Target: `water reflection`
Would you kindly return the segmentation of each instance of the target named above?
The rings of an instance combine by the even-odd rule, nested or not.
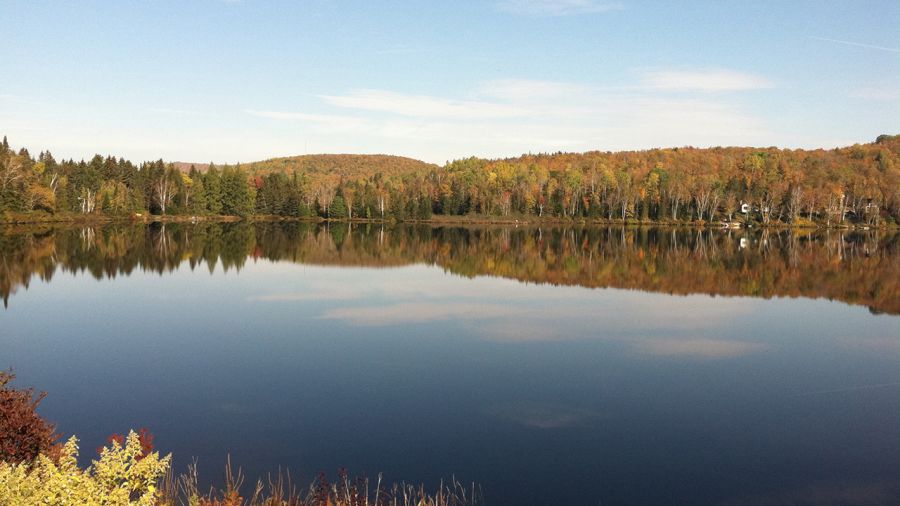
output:
[[[6,304],[19,287],[27,287],[34,277],[48,282],[58,272],[86,272],[98,279],[131,274],[134,270],[168,272],[187,262],[193,268],[240,270],[250,258],[318,265],[393,267],[414,264],[437,265],[454,274],[468,277],[497,276],[532,283],[632,289],[673,294],[698,293],[727,296],[827,298],[866,307],[877,313],[900,314],[900,248],[897,235],[880,232],[848,233],[837,231],[765,231],[757,232],[682,229],[570,228],[474,228],[292,223],[205,223],[194,225],[166,224],[68,228],[38,227],[8,227],[0,231],[0,294]],[[366,286],[343,288],[324,286],[312,291],[259,294],[257,301],[347,300],[363,297]],[[386,307],[379,317],[434,319],[489,312],[492,308],[459,306],[426,307]],[[373,316],[362,309],[335,312],[328,316],[372,323]],[[402,283],[391,289],[404,290]]]
[[[0,235],[0,283],[11,308],[0,312],[0,367],[15,367],[20,381],[51,393],[40,407],[66,434],[79,434],[86,449],[101,445],[109,433],[147,425],[181,466],[198,457],[202,476],[215,481],[228,454],[254,479],[280,467],[289,467],[301,483],[316,473],[345,467],[356,473],[435,484],[449,474],[481,483],[491,504],[739,504],[807,502],[823,494],[855,500],[900,497],[900,385],[898,317],[869,312],[898,313],[898,248],[896,235],[631,229],[381,227],[287,223],[218,224],[5,229]]]

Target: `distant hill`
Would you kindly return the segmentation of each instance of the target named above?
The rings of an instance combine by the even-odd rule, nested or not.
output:
[[[365,178],[381,172],[384,177],[412,173],[423,173],[436,169],[437,165],[410,158],[390,155],[332,154],[315,154],[276,158],[240,165],[252,175],[262,175],[274,172],[291,173],[295,171],[312,176],[319,175],[346,178]],[[174,165],[180,170],[187,172],[192,165],[203,173],[208,169],[209,163],[174,162]]]
[[[203,163],[181,162],[172,162],[172,165],[177,169],[185,173],[189,172],[192,166],[201,172],[205,172],[209,167],[209,163]]]

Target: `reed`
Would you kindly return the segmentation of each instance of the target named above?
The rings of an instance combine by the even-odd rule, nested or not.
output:
[[[385,485],[381,473],[374,482],[366,477],[353,478],[344,470],[339,471],[336,480],[330,482],[324,474],[320,474],[306,487],[299,487],[295,484],[289,471],[282,470],[257,481],[243,494],[245,477],[239,468],[235,469],[230,459],[226,460],[223,489],[212,488],[204,493],[200,489],[196,460],[189,466],[187,472],[177,477],[170,471],[166,476],[161,488],[160,506],[475,506],[484,502],[480,488],[474,484],[465,485],[454,477],[448,482],[442,481],[434,491],[420,484],[397,483]]]

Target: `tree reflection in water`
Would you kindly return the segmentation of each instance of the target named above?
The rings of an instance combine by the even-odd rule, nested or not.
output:
[[[333,266],[391,267],[412,264],[435,265],[459,276],[497,276],[527,282],[600,288],[611,287],[675,294],[701,293],[726,296],[826,298],[868,307],[874,313],[900,314],[900,233],[867,232],[764,230],[755,232],[672,228],[572,227],[448,227],[370,224],[278,222],[184,224],[118,224],[90,227],[7,227],[0,230],[0,292],[6,305],[18,288],[26,288],[34,278],[49,282],[57,273],[88,273],[97,279],[112,278],[138,270],[165,273],[182,266],[241,270],[246,261],[258,259]]]

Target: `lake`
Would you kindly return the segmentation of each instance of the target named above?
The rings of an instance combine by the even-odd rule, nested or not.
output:
[[[21,226],[0,228],[0,368],[14,367],[18,383],[49,392],[39,411],[65,434],[78,434],[86,457],[112,433],[147,426],[160,450],[174,452],[178,470],[197,458],[202,480],[219,481],[227,454],[252,479],[288,467],[299,483],[346,467],[351,474],[435,485],[443,477],[481,484],[487,504],[898,504],[900,493],[900,234],[874,232],[518,227],[451,227],[284,223],[205,223],[77,227]]]

